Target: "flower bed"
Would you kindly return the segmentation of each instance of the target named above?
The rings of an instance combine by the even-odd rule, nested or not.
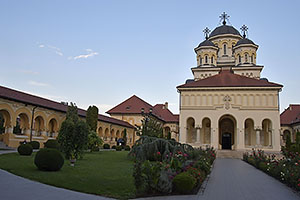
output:
[[[133,174],[135,181],[137,196],[147,196],[173,194],[196,194],[206,177],[210,172],[211,167],[216,155],[214,150],[212,148],[204,149],[196,149],[188,145],[181,144],[173,140],[168,140],[159,138],[155,138],[143,136],[136,143],[131,150],[130,155],[135,161]]]
[[[272,155],[268,156],[264,154],[264,151],[260,150],[253,150],[250,154],[248,153],[244,153],[243,158],[244,161],[247,162],[252,165],[270,175],[284,183],[290,187],[294,188],[295,190],[300,191],[300,166],[299,168],[300,160],[300,156],[298,152],[287,151],[284,148],[282,152],[283,156],[281,159],[276,158],[275,155]]]

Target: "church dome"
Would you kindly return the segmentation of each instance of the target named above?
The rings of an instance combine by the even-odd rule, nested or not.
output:
[[[214,29],[211,33],[209,37],[218,36],[216,35],[231,34],[241,36],[238,30],[236,30],[233,26],[223,25],[221,26],[220,26]]]
[[[235,46],[244,45],[242,44],[247,44],[256,45],[253,41],[247,38],[243,38],[239,40]]]
[[[206,40],[202,42],[197,46],[200,47],[205,47],[203,46],[209,47],[210,46],[215,47],[214,43],[207,39]]]

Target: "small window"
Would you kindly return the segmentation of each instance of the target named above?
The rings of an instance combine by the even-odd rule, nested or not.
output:
[[[255,63],[253,61],[253,55],[251,55],[251,59],[250,57],[251,61],[251,63]]]
[[[238,55],[239,61],[240,64],[241,62],[241,57],[242,56]]]
[[[198,65],[202,65],[202,59],[200,55],[199,59],[199,63],[201,63]]]
[[[208,64],[208,56],[205,56],[205,64]]]
[[[215,63],[214,62],[214,59],[212,55],[211,60],[211,64]]]
[[[223,45],[224,55],[228,54],[227,53],[227,45],[225,44]]]
[[[248,54],[245,54],[245,63],[248,63]]]

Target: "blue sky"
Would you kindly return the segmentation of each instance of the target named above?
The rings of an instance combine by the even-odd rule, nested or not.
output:
[[[193,77],[190,68],[196,65],[194,49],[204,38],[202,30],[207,26],[212,30],[219,25],[219,15],[224,11],[230,15],[229,21],[238,30],[245,23],[249,28],[249,38],[259,45],[257,63],[265,66],[261,77],[267,77],[270,81],[283,84],[284,88],[280,94],[281,111],[291,103],[300,103],[300,95],[298,91],[300,68],[299,60],[300,34],[298,10],[300,6],[300,1],[208,1],[157,0],[147,1],[138,0],[76,1],[27,1],[1,0],[0,5],[0,85],[38,95],[57,101],[71,101],[85,109],[90,105],[97,105],[102,113],[134,94],[152,104],[169,102],[169,107],[174,113],[178,113],[179,96],[175,87]]]

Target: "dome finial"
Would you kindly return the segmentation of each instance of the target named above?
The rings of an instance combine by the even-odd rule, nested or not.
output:
[[[203,31],[205,35],[205,38],[208,39],[210,31],[211,31],[207,26]]]
[[[222,22],[224,26],[225,24],[226,26],[226,19],[227,21],[230,16],[228,15],[224,12],[219,16],[219,18],[224,21]]]
[[[244,25],[240,28],[243,34],[243,37],[246,38],[246,34],[248,30],[248,27],[245,25]]]

